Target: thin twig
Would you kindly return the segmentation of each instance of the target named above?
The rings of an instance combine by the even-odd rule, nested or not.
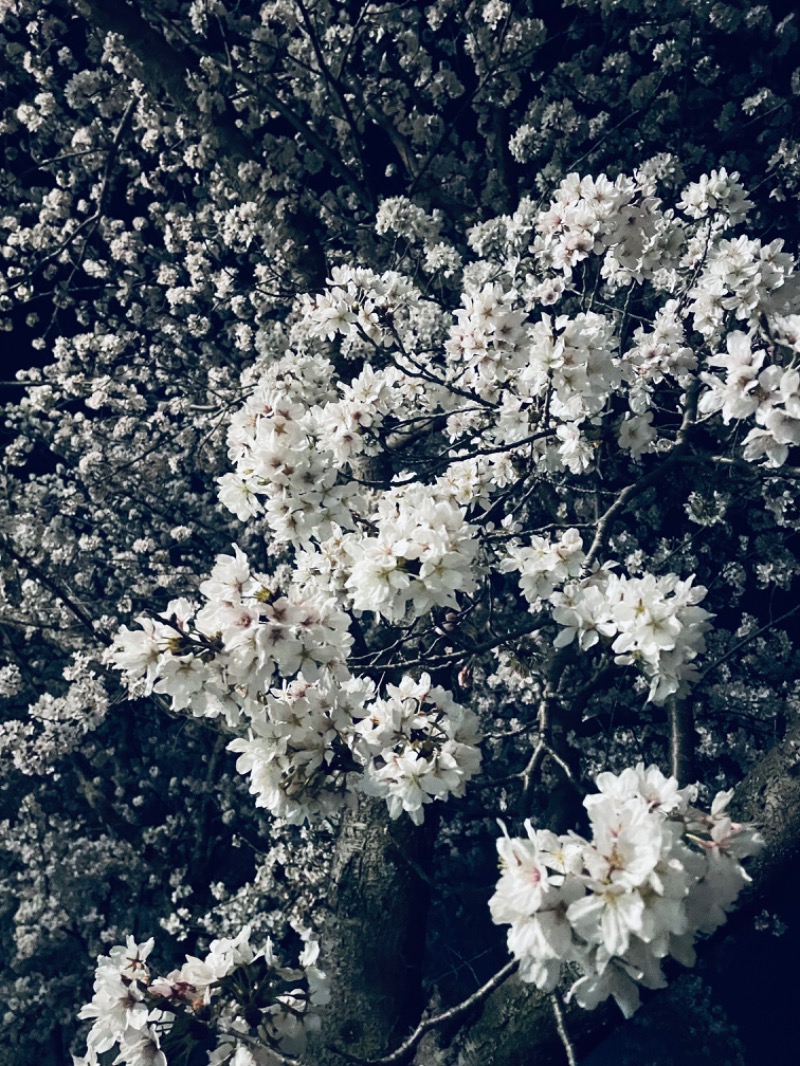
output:
[[[693,781],[694,777],[695,732],[693,706],[688,698],[673,695],[668,702],[668,714],[670,734],[670,752],[671,772],[681,785],[686,785]]]
[[[263,1051],[267,1050],[270,1057],[275,1059],[283,1066],[304,1066],[303,1061],[296,1057],[284,1054],[278,1051],[271,1042],[267,1044],[260,1038],[252,1036],[234,1029],[219,1025],[219,1032],[255,1049]]]
[[[609,538],[615,522],[631,501],[652,486],[662,480],[677,462],[691,457],[689,451],[688,434],[696,416],[696,406],[700,383],[696,378],[688,390],[685,413],[678,433],[675,446],[662,463],[634,482],[624,488],[616,499],[599,519],[594,539],[584,562],[584,571],[589,571]]]
[[[447,1022],[459,1019],[484,1000],[517,970],[518,960],[514,959],[507,963],[473,994],[453,1007],[420,1023],[411,1035],[396,1049],[388,1055],[378,1059],[365,1060],[347,1057],[366,1066],[389,1066],[402,1062],[406,1055],[418,1045],[424,1035],[432,1029]]]
[[[504,635],[492,637],[488,640],[476,645],[463,645],[459,651],[444,654],[437,659],[435,663],[443,665],[460,659],[465,656],[474,657],[502,646],[533,633],[543,625],[545,620],[543,615],[535,615],[531,622],[520,628]],[[429,653],[419,658],[410,660],[377,662],[369,664],[368,669],[375,671],[384,671],[393,669],[408,668],[433,663]],[[456,638],[455,634],[447,634],[455,642]],[[358,657],[359,660],[366,657]]]
[[[742,648],[762,634],[800,611],[800,603],[785,612],[748,635],[709,665],[698,679],[698,683],[703,681],[724,662],[738,653]]]
[[[520,798],[520,807],[523,814],[528,814],[528,805],[535,777],[544,762],[545,757],[550,757],[564,774],[569,783],[583,796],[583,791],[566,758],[558,752],[555,745],[553,712],[558,704],[558,691],[566,669],[574,654],[574,647],[569,645],[560,649],[553,657],[548,668],[546,680],[538,710],[539,738],[528,764],[522,774],[523,786]]]
[[[558,1034],[561,1040],[569,1065],[570,1066],[577,1066],[578,1060],[566,1027],[562,1000],[559,992],[557,990],[552,993],[550,998]]]

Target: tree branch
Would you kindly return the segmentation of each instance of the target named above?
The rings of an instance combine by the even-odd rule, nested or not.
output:
[[[676,438],[676,444],[665,460],[633,483],[625,487],[617,498],[599,519],[594,539],[584,562],[584,569],[588,572],[611,535],[614,524],[630,502],[664,477],[678,461],[689,457],[688,435],[696,417],[697,401],[701,382],[697,377],[688,388],[683,419]]]
[[[693,707],[688,697],[681,697],[673,695],[668,702],[668,715],[670,734],[670,769],[681,785],[686,785],[694,781],[695,773],[694,769],[695,735]]]
[[[456,1021],[463,1017],[474,1007],[480,1004],[515,972],[518,965],[517,960],[511,960],[474,993],[462,1002],[420,1023],[411,1035],[392,1053],[379,1059],[368,1060],[368,1066],[393,1066],[402,1062],[411,1051],[415,1049],[425,1034],[436,1027],[452,1021]],[[362,1063],[366,1060],[353,1060]]]
[[[578,1066],[578,1062],[573,1045],[568,1033],[564,1015],[564,1004],[560,993],[557,989],[551,996],[551,1004],[556,1027],[557,1031],[566,1055],[569,1066]]]
[[[177,112],[185,116],[216,150],[216,160],[235,187],[243,184],[239,171],[239,164],[259,160],[254,145],[236,124],[236,116],[228,100],[223,114],[208,114],[198,107],[197,94],[187,85],[186,74],[198,69],[193,53],[177,48],[147,22],[136,8],[115,0],[69,0],[99,32],[119,35],[139,64],[142,81],[155,99],[166,97]],[[306,287],[316,288],[324,282],[327,269],[322,243],[316,233],[316,220],[301,209],[274,219],[275,226],[284,230],[295,248],[293,263]],[[268,101],[316,147],[324,153],[329,163],[340,167],[352,186],[355,179],[315,131],[305,124],[274,94],[267,92]],[[260,204],[273,210],[285,199],[285,195],[259,185],[251,190],[251,194]],[[226,72],[240,82],[246,79],[228,67]]]
[[[166,96],[177,111],[186,115],[198,129],[208,136],[220,151],[219,162],[234,178],[238,179],[238,164],[252,159],[252,146],[236,125],[230,115],[207,115],[199,109],[196,93],[187,86],[186,75],[195,65],[192,57],[174,47],[144,19],[137,8],[115,0],[73,0],[74,5],[85,15],[93,26],[103,33],[114,33],[122,38],[125,46],[138,60],[145,85],[154,97]],[[276,193],[270,193],[274,203],[281,199]]]

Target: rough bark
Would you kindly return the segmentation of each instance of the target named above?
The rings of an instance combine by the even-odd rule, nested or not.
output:
[[[384,803],[361,799],[358,809],[346,815],[337,845],[324,929],[324,967],[330,978],[332,1000],[319,1037],[308,1058],[316,1066],[343,1066],[348,1054],[364,1059],[377,1057],[394,1047],[417,1021],[422,1011],[421,967],[429,896],[428,873],[436,820],[429,816],[424,826],[414,827],[406,817],[391,822]]]
[[[767,846],[760,854],[747,861],[747,869],[753,880],[742,895],[742,907],[753,905],[762,899],[788,871],[793,871],[795,878],[800,854],[800,723],[796,723],[788,732],[783,741],[774,747],[753,769],[736,789],[731,806],[732,815],[742,821],[753,821],[760,825]]]

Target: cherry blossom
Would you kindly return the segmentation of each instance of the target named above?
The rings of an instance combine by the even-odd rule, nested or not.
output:
[[[749,879],[739,861],[758,852],[763,843],[753,826],[735,825],[723,813],[732,793],[718,793],[707,816],[690,805],[697,791],[692,788],[679,789],[675,777],[667,778],[655,765],[646,768],[641,763],[616,775],[606,771],[596,777],[600,792],[586,796],[584,803],[593,829],[591,841],[572,833],[559,840],[566,858],[560,875],[549,874],[555,843],[526,823],[528,838],[500,837],[497,844],[503,870],[489,908],[496,924],[509,924],[508,948],[520,961],[520,978],[548,990],[555,987],[566,962],[583,972],[569,991],[584,1008],[591,1009],[611,994],[627,1017],[639,1004],[636,982],[652,988],[664,986],[660,960],[673,952],[682,962],[693,965],[692,941],[723,923],[738,894]],[[540,851],[539,840],[547,840],[547,852]]]

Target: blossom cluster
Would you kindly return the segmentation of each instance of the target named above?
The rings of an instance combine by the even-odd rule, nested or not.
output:
[[[336,811],[361,792],[385,799],[392,818],[404,811],[418,824],[423,820],[423,804],[463,795],[465,784],[480,769],[477,718],[423,673],[417,682],[406,676],[398,686],[387,685],[387,698],[377,698],[374,682],[350,674],[345,661],[352,642],[345,613],[331,600],[272,595],[269,579],[252,571],[245,553],[235,544],[234,555],[220,555],[208,579],[199,585],[207,603],[199,610],[188,600],[170,601],[161,620],[140,616],[138,630],[120,627],[107,660],[143,691],[170,697],[171,709],[222,722],[238,735],[227,747],[238,755],[237,771],[248,776],[256,804],[292,825]]]
[[[727,222],[737,224],[745,219],[749,210],[755,205],[748,198],[737,172],[729,172],[723,167],[718,170],[713,170],[707,175],[703,174],[698,181],[690,183],[683,191],[682,196],[677,205],[679,209],[692,219],[701,219],[718,214]]]
[[[209,1050],[209,1062],[217,1066],[234,1062],[269,1066],[276,1061],[269,1048],[296,1055],[305,1049],[307,1034],[319,1025],[314,1009],[327,1003],[329,996],[325,974],[316,966],[320,944],[307,935],[296,968],[284,967],[276,957],[269,939],[258,951],[250,943],[250,927],[245,927],[236,937],[215,939],[204,959],[188,955],[184,964],[164,977],[153,975],[147,962],[154,945],[153,937],[139,945],[133,937],[98,958],[92,1001],[81,1009],[79,1018],[93,1021],[87,1037],[87,1055],[74,1059],[76,1066],[98,1066],[105,1052],[119,1051],[115,1061],[126,1066],[165,1066],[189,1054],[205,1035],[210,1033],[216,1046]],[[254,1059],[250,1050],[254,1044],[259,1049]]]
[[[345,584],[353,608],[358,611],[373,611],[390,620],[400,621],[408,615],[419,616],[429,613],[433,607],[457,607],[458,595],[473,592],[477,584],[476,563],[478,544],[460,506],[423,486],[417,485],[384,494],[373,517],[378,536],[350,536],[344,539],[343,547],[348,557],[350,575]]]
[[[708,814],[694,808],[696,788],[679,789],[677,780],[641,763],[618,774],[600,773],[596,780],[599,791],[583,800],[593,832],[589,840],[573,832],[559,836],[525,823],[527,838],[500,837],[497,844],[502,873],[489,907],[495,924],[509,924],[508,948],[520,962],[520,978],[548,991],[555,989],[568,965],[582,973],[568,992],[587,1010],[612,995],[627,1017],[639,1006],[638,985],[654,989],[665,985],[660,961],[670,955],[688,966],[694,965],[696,937],[719,928],[748,877],[739,861],[758,852],[762,842],[754,827],[733,822],[726,810],[733,792],[718,793]]]
[[[710,415],[720,411],[725,423],[752,417],[757,425],[745,436],[743,455],[749,461],[765,460],[768,466],[780,467],[787,461],[790,447],[800,444],[800,373],[794,363],[800,348],[800,316],[775,317],[776,339],[791,351],[793,358],[789,367],[769,359],[765,348],[753,350],[753,336],[740,331],[731,332],[726,339],[727,353],[719,353],[709,358],[708,365],[722,369],[725,374],[724,380],[715,373],[705,373],[701,376],[708,389],[700,396],[698,407],[702,413]]]
[[[371,684],[353,679],[345,683],[336,683],[328,679],[311,682],[301,678],[268,691],[261,702],[252,706],[246,735],[232,740],[227,747],[239,756],[235,765],[239,773],[249,775],[251,792],[256,798],[256,803],[290,824],[301,824],[309,818],[333,813],[352,801],[362,785],[364,764],[355,751],[355,731],[358,718],[365,713],[365,701],[372,691]]]
[[[519,586],[534,614],[549,606],[553,620],[561,627],[552,644],[557,649],[575,643],[584,652],[596,646],[609,645],[618,665],[637,665],[650,681],[649,699],[658,704],[674,693],[682,692],[696,675],[694,661],[705,649],[705,637],[712,615],[698,604],[706,597],[707,589],[672,574],[630,577],[616,573],[617,564],[611,560],[583,575],[585,556],[582,539],[576,529],[567,529],[557,541],[545,536],[532,536],[529,546],[512,541],[502,569],[520,572]]]
[[[437,799],[463,796],[467,781],[480,770],[481,754],[477,746],[480,739],[477,717],[473,711],[456,703],[444,688],[432,685],[428,674],[423,674],[417,683],[407,676],[399,685],[386,686],[387,698],[376,698],[367,708],[367,714],[358,725],[358,732],[364,754],[369,756],[364,787],[366,793],[385,798],[391,817],[396,818],[404,810],[415,824],[421,824],[424,818],[423,806]]]
[[[545,536],[532,536],[528,546],[513,542],[509,545],[507,556],[503,563],[503,569],[508,572],[520,571],[520,587],[532,610],[538,610],[542,605],[542,600],[550,598],[557,587],[561,585],[569,578],[578,578],[585,558],[582,538],[575,528],[564,531],[557,541]]]
[[[463,796],[467,782],[479,771],[481,758],[477,715],[454,701],[444,688],[432,685],[429,675],[423,673],[418,681],[406,676],[398,685],[386,685],[387,697],[376,697],[371,683],[354,677],[344,684],[295,682],[267,694],[262,713],[252,717],[247,738],[233,739],[228,748],[239,754],[237,770],[250,776],[250,791],[256,795],[256,803],[289,823],[301,823],[311,816],[332,813],[354,800],[358,792],[385,800],[391,818],[397,818],[405,811],[416,825],[424,821],[424,807],[434,801]]]
[[[416,302],[416,291],[410,279],[395,271],[390,271],[380,274],[363,267],[337,266],[331,272],[330,283],[323,294],[303,297],[302,304],[310,336],[326,337],[330,341],[339,335],[343,340],[343,351],[352,358],[361,353],[392,344],[395,319],[403,309]]]
[[[560,185],[550,209],[541,215],[537,223],[539,242],[536,249],[538,255],[570,278],[575,268],[592,253],[603,255],[602,274],[611,285],[625,285],[648,278],[669,262],[674,254],[676,232],[660,209],[660,201],[653,196],[648,184],[623,175],[612,181],[602,174],[594,178],[570,174]]]
[[[552,595],[553,619],[563,627],[553,642],[556,647],[566,646],[575,639],[584,651],[604,638],[610,643],[617,664],[639,666],[650,680],[649,699],[662,704],[670,694],[685,692],[687,684],[697,673],[694,661],[705,649],[705,634],[710,627],[711,613],[696,605],[707,595],[704,586],[694,586],[692,577],[683,581],[676,575],[629,577],[617,574],[606,565],[583,580],[565,585],[563,590]]]
[[[190,709],[194,717],[221,717],[234,726],[268,687],[276,675],[288,679],[301,672],[308,678],[316,678],[324,671],[334,676],[346,675],[345,661],[351,644],[347,619],[334,605],[311,602],[290,590],[289,595],[274,594],[269,577],[253,572],[245,553],[235,544],[234,555],[219,555],[208,579],[199,585],[206,602],[200,609],[186,598],[170,601],[160,618],[138,617],[139,630],[121,626],[107,655],[110,662],[133,680],[141,679],[143,694],[154,692],[170,696],[172,710]]]
[[[330,529],[330,522],[350,526],[347,498],[353,494],[353,486],[337,484],[337,464],[333,459],[336,452],[348,457],[360,450],[356,419],[352,411],[343,412],[338,426],[333,426],[330,414],[326,420],[327,435],[332,446],[330,451],[322,445],[308,419],[307,389],[300,393],[262,386],[233,421],[229,431],[229,454],[235,465],[235,471],[220,478],[220,500],[244,521],[264,511],[275,540],[287,542],[306,540],[312,533]],[[315,368],[320,378],[326,368]],[[266,506],[260,503],[261,496],[267,496]]]
[[[701,230],[694,236],[687,254],[687,260],[700,267],[696,283],[689,291],[690,302],[688,308],[695,328],[711,340],[717,340],[730,317],[756,330],[765,314],[771,317],[789,314],[797,306],[798,278],[795,258],[783,250],[784,239],[776,239],[768,243],[742,235],[734,238],[713,239]]]

